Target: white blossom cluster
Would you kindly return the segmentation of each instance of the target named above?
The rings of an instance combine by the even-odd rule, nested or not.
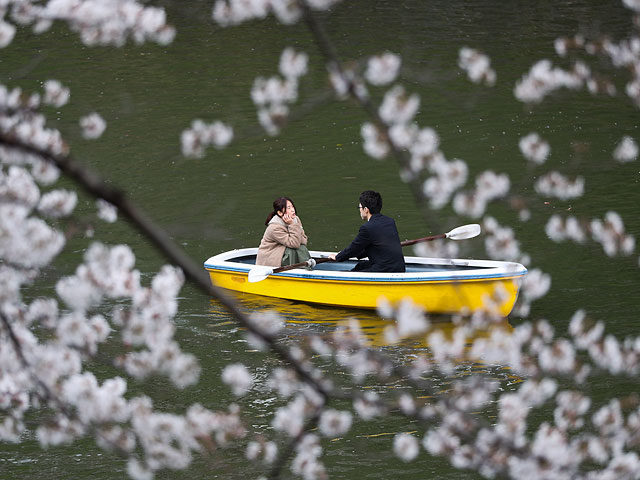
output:
[[[258,438],[257,440],[253,440],[248,443],[245,455],[248,460],[253,461],[261,461],[267,464],[271,464],[276,458],[278,452],[278,448],[275,442],[267,441],[263,438]]]
[[[483,229],[486,235],[485,242],[485,248],[489,256],[496,260],[519,262],[525,265],[530,264],[530,257],[520,249],[520,244],[516,238],[512,228],[501,226],[494,217],[485,217],[483,224]],[[521,280],[519,298],[513,312],[523,317],[527,317],[530,312],[531,304],[547,294],[551,286],[551,276],[537,268],[528,271],[527,275]],[[500,300],[499,294],[496,300]]]
[[[633,161],[637,159],[639,151],[638,145],[632,137],[628,136],[624,136],[618,144],[613,152],[613,156],[615,160],[621,163],[625,163]]]
[[[224,27],[232,26],[256,19],[265,19],[271,12],[282,24],[293,24],[299,21],[303,14],[303,7],[295,0],[217,0],[214,5],[212,15],[214,21]],[[320,11],[328,9],[340,0],[301,0],[312,9]]]
[[[360,101],[367,101],[369,94],[365,84],[361,79],[359,69],[354,65],[349,65],[339,64],[331,60],[326,67],[329,74],[329,82],[337,98],[341,100],[346,100],[351,94]]]
[[[108,223],[114,223],[117,219],[117,211],[116,207],[102,199],[98,199],[96,202],[97,214],[98,218]]]
[[[84,138],[89,139],[97,139],[102,135],[106,128],[106,123],[102,117],[97,113],[94,112],[80,119],[80,125],[82,129],[82,133]]]
[[[333,409],[325,409],[322,413],[319,420],[319,431],[325,436],[329,438],[334,438],[343,435],[349,431],[352,425],[353,417],[349,411],[340,411]]]
[[[390,52],[384,52],[386,53],[370,57],[367,62],[367,67],[364,76],[368,83],[372,85],[379,86],[387,85],[395,81],[398,75],[401,64],[401,58],[397,55]]]
[[[409,433],[399,433],[394,436],[393,445],[393,449],[396,456],[406,462],[410,462],[416,458],[420,452],[420,446],[417,438]]]
[[[239,396],[245,395],[249,390],[253,383],[253,379],[247,368],[242,363],[228,364],[223,370],[222,375],[222,379],[224,383],[230,386],[234,395]]]
[[[67,104],[70,98],[70,89],[64,86],[57,80],[47,80],[44,84],[44,94],[43,103],[46,105],[50,105],[58,108]],[[33,108],[37,107],[37,104],[33,105],[34,102],[29,105],[29,107]]]
[[[424,257],[445,258],[459,258],[460,247],[458,243],[444,240],[435,240],[437,241],[426,242],[422,242],[415,245],[414,248],[415,255]]]
[[[566,57],[572,51],[580,51],[592,56],[606,56],[614,68],[623,69],[631,73],[631,77],[625,86],[625,94],[632,99],[636,105],[640,105],[640,36],[636,33],[629,37],[616,42],[607,36],[591,41],[587,40],[584,36],[579,34],[572,37],[564,37],[556,39],[554,46],[557,54],[561,57]],[[594,94],[603,93],[611,96],[616,95],[617,91],[615,84],[603,74],[597,74],[588,72],[584,79],[585,84],[590,93]],[[631,10],[638,12],[638,6],[636,0],[623,0],[623,4]]]
[[[468,166],[462,159],[455,159],[451,161],[447,161],[442,154],[439,152],[429,158],[428,171],[433,174],[424,181],[423,186],[423,193],[429,200],[430,206],[435,209],[441,208],[448,204],[453,194],[467,182],[468,174]]]
[[[378,112],[382,121],[388,126],[409,125],[413,120],[418,111],[420,104],[420,97],[416,94],[408,94],[403,86],[397,85],[386,92]]]
[[[17,25],[33,25],[34,33],[41,33],[50,29],[54,21],[63,21],[73,30],[78,32],[83,43],[88,46],[101,45],[123,46],[129,38],[139,44],[148,41],[153,41],[163,45],[171,43],[175,35],[175,29],[166,23],[166,15],[164,9],[151,6],[145,6],[135,0],[112,0],[108,2],[97,0],[49,0],[45,2],[30,0],[11,1],[4,1],[2,7],[7,9],[9,18]],[[6,47],[13,39],[16,28],[5,19],[0,24],[0,47]]]
[[[553,67],[549,60],[542,60],[531,67],[530,71],[517,83],[514,90],[514,94],[517,99],[526,103],[539,103],[548,95],[562,88],[576,90],[582,88],[591,73],[589,69],[584,63],[578,62],[574,65],[573,70],[569,71],[564,70],[558,67]]]
[[[585,181],[583,177],[579,176],[572,180],[569,179],[557,171],[551,171],[539,178],[534,185],[535,191],[540,195],[547,197],[554,197],[562,200],[566,200],[581,197],[584,193],[584,185]]]
[[[605,215],[604,220],[594,219],[589,222],[582,222],[572,215],[564,219],[558,215],[554,215],[550,218],[545,227],[545,232],[550,239],[556,242],[560,242],[568,240],[581,244],[586,242],[590,235],[592,240],[601,244],[606,255],[610,256],[623,255],[631,255],[635,250],[635,237],[627,233],[622,219],[619,214],[613,211],[609,211]]]
[[[28,96],[19,88],[10,89],[0,84],[0,134],[37,149],[56,155],[67,153],[68,148],[61,138],[60,132],[54,129],[47,128],[45,118],[42,114],[37,113],[36,109],[44,105],[63,106],[68,102],[70,94],[69,90],[56,80],[48,80],[44,85],[44,96],[37,93]],[[30,156],[15,155],[13,159],[9,157],[3,160],[8,163],[29,164],[37,164],[40,160],[35,160]],[[11,152],[5,149],[5,153]]]
[[[592,220],[590,224],[590,229],[593,240],[601,244],[606,254],[611,257],[617,255],[631,255],[635,249],[635,237],[626,233],[625,227],[622,218],[617,212],[610,211],[605,214],[604,220],[596,219]]]
[[[468,78],[475,83],[483,83],[489,86],[495,85],[497,76],[495,71],[491,68],[490,59],[487,55],[475,49],[467,47],[463,47],[459,51],[458,65],[462,69],[467,72]]]
[[[363,381],[368,375],[373,375],[382,368],[378,357],[373,356],[364,348],[367,344],[366,338],[362,331],[360,323],[354,319],[347,324],[339,327],[334,333],[332,337],[332,352],[335,356],[337,363],[347,370],[352,377],[357,381]],[[368,418],[368,403],[365,398],[358,401],[359,408],[359,413],[364,414],[364,418]]]
[[[233,129],[219,120],[209,124],[197,119],[192,122],[191,128],[183,131],[181,135],[181,140],[182,152],[185,157],[198,158],[203,158],[207,147],[212,145],[216,148],[220,149],[225,147],[230,143],[233,138]]]
[[[488,203],[496,199],[506,196],[510,188],[510,182],[509,177],[505,174],[497,174],[492,171],[488,170],[476,176],[476,189],[468,192],[460,192],[456,194],[453,200],[453,209],[460,215],[464,215],[473,218],[479,218],[485,213]]]
[[[307,434],[302,437],[302,441],[296,445],[295,452],[295,456],[292,462],[291,470],[294,474],[299,476],[305,480],[322,480],[328,478],[325,466],[320,460],[323,450],[318,436],[313,434]]]
[[[431,324],[426,317],[423,309],[408,299],[401,301],[396,305],[391,305],[385,298],[379,298],[377,309],[379,315],[383,318],[394,318],[395,322],[384,329],[384,334],[386,342],[391,343],[395,343],[403,339],[425,333]]]
[[[519,142],[519,148],[526,159],[537,164],[543,164],[549,155],[551,150],[549,144],[536,133],[534,132],[522,137]]]
[[[58,189],[46,193],[41,197],[37,208],[39,213],[45,216],[54,218],[65,217],[71,215],[75,208],[77,203],[77,196],[76,192],[62,189]]]
[[[65,243],[65,238],[62,233],[49,226],[46,222],[32,214],[37,206],[49,216],[61,216],[68,215],[73,209],[77,200],[71,194],[61,191],[48,193],[41,198],[40,190],[29,171],[22,167],[11,165],[6,173],[0,171],[0,257],[9,265],[25,268],[40,267],[48,264],[61,250]],[[7,266],[7,275],[12,268]]]
[[[533,302],[545,296],[549,291],[551,287],[551,276],[538,268],[529,269],[526,276],[522,279],[518,301],[514,309],[514,314],[524,317],[530,316],[531,305]]]
[[[254,82],[251,92],[251,97],[254,104],[258,109],[258,119],[261,125],[269,135],[277,135],[282,127],[286,123],[289,113],[288,105],[294,103],[298,97],[299,78],[307,73],[308,63],[308,56],[302,52],[297,52],[292,48],[288,47],[281,53],[279,68],[282,78],[274,76],[269,78],[257,77]]]
[[[365,153],[375,159],[382,160],[390,153],[390,148],[386,134],[383,129],[380,128],[371,122],[365,122],[362,126],[360,132],[364,142],[363,147]]]
[[[586,242],[588,238],[588,225],[584,225],[574,216],[568,216],[565,220],[559,214],[554,214],[549,219],[545,227],[545,233],[550,239],[556,242],[561,242],[567,240],[582,244]]]

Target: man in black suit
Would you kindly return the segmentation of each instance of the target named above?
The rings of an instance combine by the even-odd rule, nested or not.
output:
[[[378,192],[367,190],[360,195],[358,208],[362,219],[367,221],[360,228],[357,236],[348,247],[336,254],[330,254],[330,258],[339,262],[354,257],[361,259],[368,256],[368,260],[360,260],[351,271],[382,272],[405,272],[404,258],[397,229],[394,220],[380,213],[382,206],[382,198]]]

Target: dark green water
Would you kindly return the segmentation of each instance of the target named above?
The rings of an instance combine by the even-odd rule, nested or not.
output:
[[[44,80],[54,77],[72,89],[71,103],[58,112],[50,111],[52,122],[69,138],[74,156],[126,191],[199,264],[211,255],[234,248],[258,245],[273,198],[284,194],[294,198],[313,249],[338,250],[348,243],[358,229],[357,195],[370,187],[383,193],[385,213],[395,218],[403,238],[423,237],[469,222],[446,208],[422,219],[407,186],[399,179],[394,161],[377,162],[363,155],[359,132],[365,114],[351,103],[326,101],[327,85],[317,51],[303,26],[280,27],[271,19],[225,30],[210,22],[210,1],[168,4],[169,15],[179,32],[171,47],[148,45],[118,49],[86,48],[62,24],[40,37],[21,29],[12,45],[0,53],[0,77],[6,85],[37,91]],[[622,337],[637,332],[639,256],[607,259],[598,245],[555,244],[546,238],[543,228],[550,214],[570,211],[579,218],[601,218],[609,210],[620,212],[629,233],[639,236],[640,163],[617,164],[610,155],[623,134],[639,139],[638,110],[624,98],[595,98],[584,92],[563,92],[530,109],[513,98],[513,85],[537,59],[550,58],[562,65],[553,52],[553,40],[560,35],[610,33],[615,39],[629,36],[632,22],[619,1],[382,1],[346,1],[325,17],[327,30],[343,59],[356,59],[388,49],[403,56],[402,83],[423,98],[418,123],[437,129],[446,158],[462,158],[469,164],[470,178],[487,169],[510,174],[513,190],[526,198],[533,217],[523,224],[506,204],[493,204],[488,213],[515,229],[523,250],[531,255],[532,265],[552,275],[552,290],[532,307],[532,318],[546,318],[562,333],[575,309],[584,308],[595,318],[608,321],[608,331]],[[218,375],[228,361],[243,361],[263,376],[275,361],[251,350],[224,309],[190,286],[184,287],[177,322],[183,349],[197,355],[204,370],[200,384],[180,393],[157,381],[129,387],[148,391],[159,407],[178,410],[196,400],[211,409],[223,408],[230,398]],[[476,478],[476,474],[455,471],[442,460],[424,456],[407,466],[391,455],[392,433],[416,430],[409,424],[365,423],[344,439],[326,444],[326,463],[332,478]],[[0,444],[0,478],[124,478],[124,461],[98,450],[88,441],[43,452],[32,439],[19,446]],[[259,129],[249,94],[254,76],[275,76],[280,52],[288,45],[307,52],[311,57],[310,74],[302,80],[299,102],[289,125],[280,137],[270,138]],[[178,139],[194,118],[223,120],[235,126],[236,140],[224,151],[209,151],[204,160],[183,159]],[[286,333],[294,340],[299,334],[330,332],[338,322],[352,315],[367,321],[373,339],[383,325],[371,313],[322,309],[297,311],[287,313],[292,320],[314,316],[316,323],[291,322]],[[190,473],[168,472],[159,478],[238,478],[258,475],[234,450],[198,460]],[[97,237],[111,244],[128,243],[136,251],[138,267],[148,279],[164,262],[140,235],[122,223],[97,226]],[[586,178],[585,197],[567,202],[535,196],[534,179],[552,169]],[[471,84],[457,65],[458,50],[464,46],[480,48],[490,56],[499,81],[492,89]],[[553,152],[543,167],[529,168],[518,149],[518,138],[536,130],[550,142]],[[75,268],[88,242],[77,238],[46,274],[38,289],[50,290],[56,279]],[[96,110],[108,121],[107,131],[97,143],[81,140],[76,118]],[[259,397],[243,406],[266,425],[272,399]],[[462,244],[461,256],[485,257],[480,237]],[[402,362],[416,351],[405,345],[388,351]],[[265,308],[264,302],[249,298],[248,307]],[[617,389],[605,379],[593,389]],[[572,145],[586,146],[579,153]],[[625,83],[622,71],[616,81]],[[523,320],[511,318],[512,326]],[[384,91],[372,89],[375,97]]]

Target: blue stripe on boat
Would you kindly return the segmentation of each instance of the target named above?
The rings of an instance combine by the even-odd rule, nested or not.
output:
[[[386,278],[364,277],[355,277],[351,278],[343,276],[315,275],[311,276],[303,274],[289,273],[282,272],[272,274],[271,276],[295,278],[302,278],[310,280],[333,280],[345,282],[384,282],[388,283],[393,282],[434,282],[458,280],[460,281],[465,280],[483,279],[492,278],[511,278],[526,275],[527,269],[501,274],[491,273],[485,274],[463,275],[433,278],[424,277],[390,277]],[[248,273],[250,269],[244,269],[232,267],[219,267],[205,263],[204,267],[211,270],[235,272],[240,273]]]

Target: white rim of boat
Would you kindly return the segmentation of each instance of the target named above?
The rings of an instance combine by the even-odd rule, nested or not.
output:
[[[527,269],[520,263],[489,260],[451,259],[405,256],[406,263],[465,267],[464,271],[387,273],[381,272],[362,272],[295,269],[273,274],[270,276],[314,280],[336,280],[344,282],[354,281],[359,282],[415,282],[463,280],[477,280],[522,277],[527,273]],[[233,258],[257,254],[257,247],[240,249],[224,252],[209,258],[204,264],[205,269],[212,271],[228,271],[246,274],[257,265],[228,261]],[[312,257],[317,258],[325,257],[331,252],[317,251],[310,251]]]

